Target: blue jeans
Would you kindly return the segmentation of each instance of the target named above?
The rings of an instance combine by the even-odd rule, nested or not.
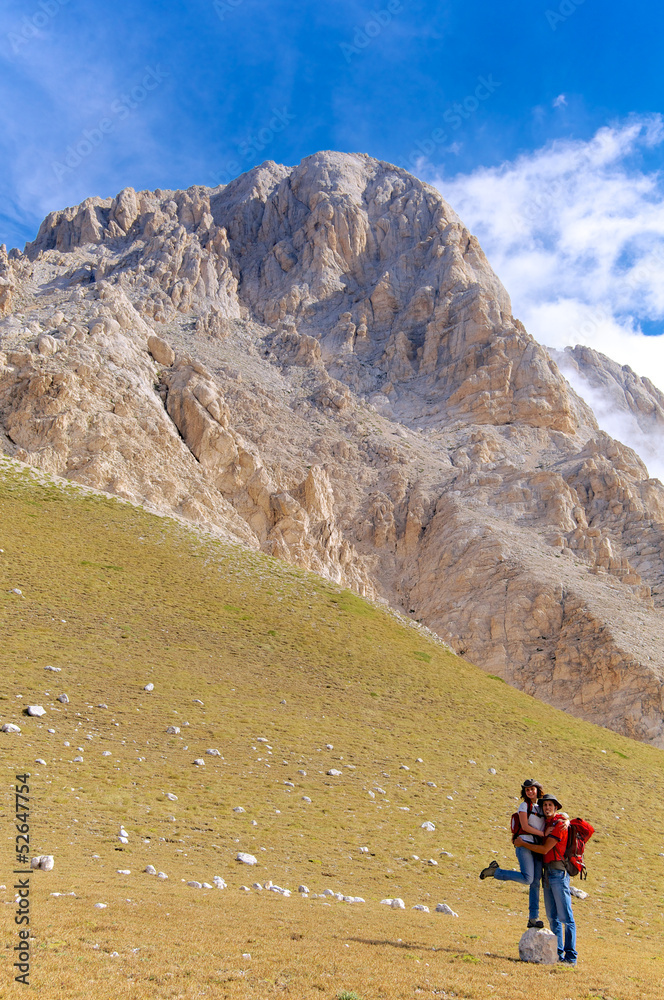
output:
[[[543,884],[544,899],[546,912],[552,933],[556,934],[559,960],[563,960],[575,963],[577,959],[576,944],[576,929],[572,909],[569,876],[566,871],[558,870],[552,870],[547,873],[547,879]],[[565,927],[563,942],[563,923]]]
[[[494,872],[494,878],[503,881],[512,881],[529,886],[529,919],[536,920],[539,916],[539,895],[542,870],[542,863],[541,856],[522,846],[515,849],[517,859],[520,867],[520,871],[508,870],[497,868]]]

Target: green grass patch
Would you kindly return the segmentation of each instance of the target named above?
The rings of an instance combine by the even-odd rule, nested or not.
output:
[[[0,465],[0,667],[4,684],[0,722],[17,722],[21,735],[0,734],[6,873],[13,834],[10,793],[17,770],[31,772],[31,851],[55,854],[55,871],[35,874],[35,992],[44,997],[232,998],[329,997],[355,990],[367,1000],[416,995],[514,998],[532,995],[533,971],[514,960],[527,915],[525,887],[478,880],[478,872],[495,856],[503,868],[516,866],[507,826],[523,777],[535,777],[559,796],[568,812],[589,818],[597,830],[586,851],[589,898],[576,903],[580,961],[572,979],[557,969],[537,969],[537,994],[545,1000],[580,1000],[594,992],[630,1000],[658,1000],[663,989],[659,956],[662,931],[660,829],[651,812],[664,793],[663,753],[557,711],[504,684],[487,685],[487,675],[380,608],[304,572],[115,500],[41,482],[28,471],[4,460]],[[325,888],[366,899],[361,905],[297,897],[300,882],[318,896]],[[239,888],[269,879],[294,891],[291,899]],[[210,881],[218,873],[229,883],[225,891],[190,889],[187,881]],[[253,870],[234,860],[240,849],[259,859]],[[43,720],[21,714],[33,702],[47,708]],[[436,902],[448,902],[459,919],[434,914]],[[406,911],[379,905],[382,898],[400,896]],[[143,873],[148,863],[169,875],[166,881]],[[120,823],[131,833],[128,845],[117,841]],[[431,913],[411,911],[416,902],[430,905]]]

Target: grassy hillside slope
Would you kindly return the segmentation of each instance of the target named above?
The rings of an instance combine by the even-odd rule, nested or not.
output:
[[[38,478],[29,470],[3,459],[0,469],[0,608],[2,616],[0,723],[17,723],[21,734],[0,734],[3,788],[0,866],[4,951],[0,996],[22,995],[13,979],[14,774],[30,771],[30,854],[53,853],[56,868],[31,876],[32,985],[43,998],[331,998],[354,993],[365,1000],[400,997],[553,998],[630,1000],[664,995],[663,916],[662,752],[567,716],[491,678],[394,616],[308,574],[115,500]],[[507,827],[521,780],[532,775],[558,794],[569,812],[590,818],[597,832],[588,849],[588,899],[575,901],[580,957],[576,970],[519,964],[517,943],[526,923],[526,888],[477,879],[480,868],[492,858],[515,866]],[[301,882],[317,895],[327,888],[366,899],[354,904],[297,896]],[[270,880],[293,891],[291,898],[239,886]],[[188,880],[209,881],[217,874],[228,882],[226,890],[190,888]],[[403,897],[405,912],[379,905],[383,897]],[[43,719],[21,714],[28,703],[45,706]],[[254,869],[235,861],[238,850],[256,855]],[[448,902],[459,918],[433,913],[437,902]],[[143,872],[148,863],[169,875],[166,881]],[[126,846],[116,839],[121,823],[130,835]],[[421,902],[433,912],[412,911]]]

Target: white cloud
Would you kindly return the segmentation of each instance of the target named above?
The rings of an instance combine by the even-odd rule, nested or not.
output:
[[[552,105],[556,108],[567,105],[567,100],[565,94],[560,94],[553,100]]]
[[[431,167],[423,171],[469,227],[477,235],[493,267],[511,295],[514,313],[539,342],[556,348],[584,344],[647,376],[664,392],[664,336],[646,336],[643,331],[664,333],[664,184],[661,174],[643,168],[642,158],[664,142],[664,119],[658,115],[631,119],[599,130],[590,140],[556,140],[545,147],[494,168],[478,168],[470,174],[444,178]]]

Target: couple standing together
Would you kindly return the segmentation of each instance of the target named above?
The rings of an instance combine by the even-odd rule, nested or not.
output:
[[[572,910],[569,876],[564,863],[568,834],[569,820],[557,798],[551,794],[544,794],[539,782],[527,778],[521,788],[522,802],[518,810],[521,834],[513,840],[520,871],[501,869],[495,860],[479,874],[481,879],[492,877],[501,881],[512,881],[529,886],[529,914],[528,927],[542,928],[543,924],[539,917],[539,888],[542,881],[546,914],[552,931],[557,936],[558,960],[572,966],[577,962],[575,921]]]

